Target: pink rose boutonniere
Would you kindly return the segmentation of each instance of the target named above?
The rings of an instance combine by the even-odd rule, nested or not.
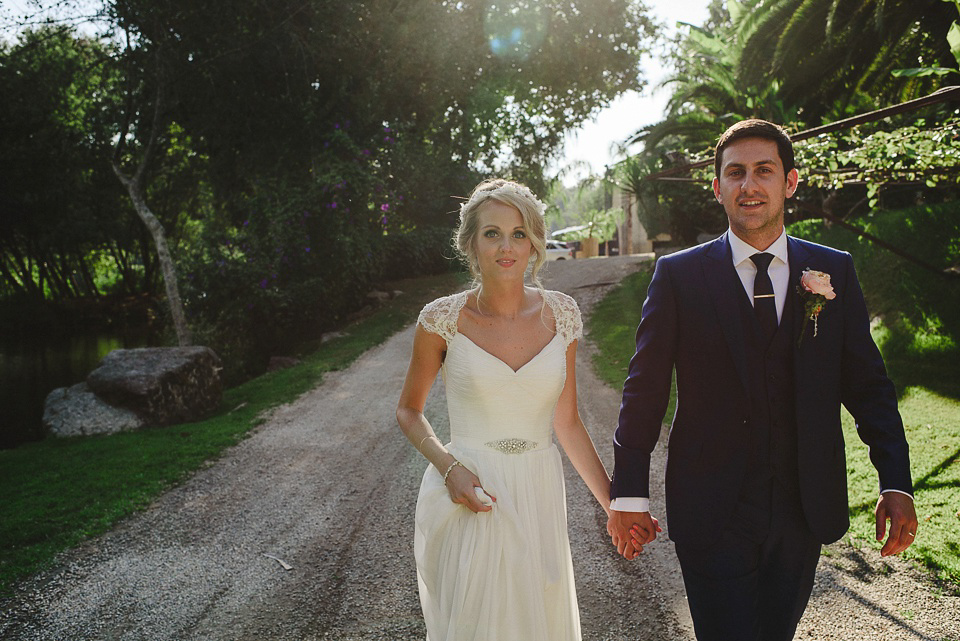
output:
[[[817,320],[827,301],[835,299],[836,295],[830,282],[831,278],[829,274],[807,268],[801,273],[800,284],[796,289],[804,301],[804,318],[798,342],[798,348],[802,341],[807,324],[810,320],[814,320],[814,338],[818,332]]]

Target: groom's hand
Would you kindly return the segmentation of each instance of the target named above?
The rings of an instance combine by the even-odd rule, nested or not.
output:
[[[878,541],[882,541],[886,530],[886,521],[890,521],[889,537],[881,550],[881,555],[886,556],[899,554],[914,542],[917,530],[918,523],[913,500],[910,496],[897,492],[890,491],[881,494],[875,510],[876,518],[876,537]]]
[[[643,546],[655,540],[657,532],[661,531],[657,519],[653,518],[649,512],[622,512],[614,510],[610,510],[607,527],[608,532],[611,537],[613,545],[617,548],[618,552],[630,561],[643,551]]]

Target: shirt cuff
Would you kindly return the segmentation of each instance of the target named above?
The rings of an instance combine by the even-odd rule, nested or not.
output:
[[[906,495],[907,496],[911,498],[911,500],[914,500],[914,496],[909,493],[900,490],[894,489],[889,489],[881,491],[881,495],[888,492],[895,492]]]
[[[611,510],[625,512],[649,512],[649,498],[643,497],[619,497],[611,500],[610,507]]]

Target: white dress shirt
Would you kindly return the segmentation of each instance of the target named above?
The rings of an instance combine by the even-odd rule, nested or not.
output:
[[[788,261],[787,236],[784,229],[780,235],[768,248],[762,251],[774,255],[767,270],[774,290],[778,323],[782,317],[789,285],[790,270]],[[728,230],[727,238],[731,248],[733,263],[749,300],[753,306],[754,281],[757,273],[756,264],[750,259],[753,255],[761,251],[753,247]]]

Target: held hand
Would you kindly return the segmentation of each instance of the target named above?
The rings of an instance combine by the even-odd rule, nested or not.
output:
[[[907,495],[897,492],[886,492],[881,494],[875,510],[876,520],[876,539],[881,542],[886,532],[886,521],[890,520],[889,536],[881,551],[882,556],[896,555],[906,549],[914,542],[918,525],[913,499]]]
[[[636,513],[611,510],[608,520],[607,529],[613,544],[624,558],[631,560],[643,551],[643,546],[653,541],[661,530],[656,519],[651,516],[649,512]]]
[[[446,484],[451,500],[455,503],[463,505],[475,513],[492,511],[492,504],[497,498],[483,491],[479,478],[464,466],[458,465],[450,471]],[[486,505],[482,499],[484,495],[488,497],[487,502],[491,505]]]

